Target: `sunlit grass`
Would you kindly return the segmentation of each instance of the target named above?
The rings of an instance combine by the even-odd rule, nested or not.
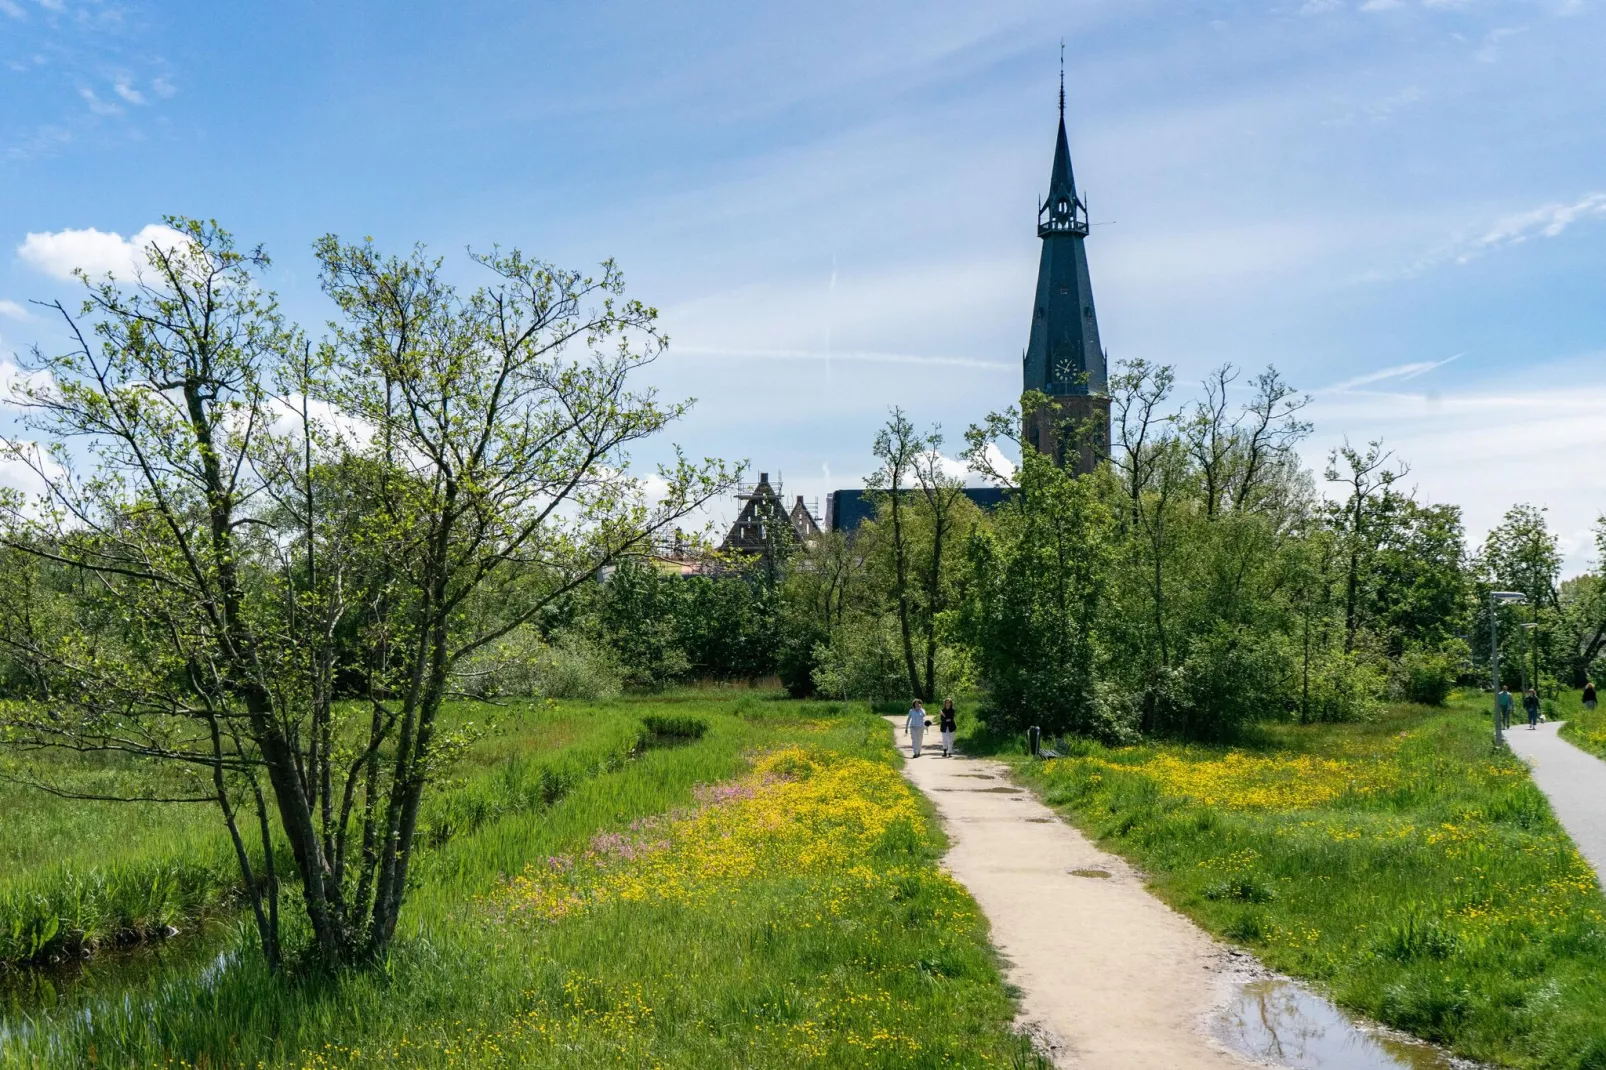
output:
[[[607,703],[594,712],[603,721],[655,713],[702,718],[708,729],[696,742],[650,748],[580,781],[542,809],[505,808],[427,854],[389,967],[328,981],[287,981],[268,976],[247,950],[223,972],[137,989],[98,1004],[92,1018],[52,1017],[39,1038],[0,1054],[46,1067],[80,1065],[92,1050],[103,1065],[343,1067],[402,1066],[916,1066],[1039,1065],[1008,1024],[1014,1012],[973,901],[935,866],[942,842],[928,807],[899,777],[883,721],[837,705],[675,695],[664,701]],[[561,896],[576,896],[583,909],[548,910],[546,875],[562,876]],[[577,745],[571,741],[548,759],[560,763]]]
[[[1252,747],[1213,748],[1164,745],[1111,749],[1089,745],[1058,761],[1017,763],[1022,776],[1107,845],[1141,865],[1157,893],[1216,933],[1251,948],[1271,966],[1315,981],[1339,1002],[1393,1025],[1503,1065],[1555,1068],[1606,1067],[1606,906],[1594,875],[1557,823],[1519,760],[1494,750],[1479,696],[1442,711],[1400,706],[1369,724],[1267,727]]]

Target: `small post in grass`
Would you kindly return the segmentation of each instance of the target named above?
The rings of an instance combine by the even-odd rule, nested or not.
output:
[[[1499,650],[1497,636],[1497,608],[1499,604],[1525,602],[1527,598],[1522,592],[1500,591],[1490,591],[1490,620],[1492,679],[1494,700],[1494,736],[1496,747],[1503,744],[1502,718],[1499,700],[1500,683],[1499,668]]]
[[[1030,726],[1027,731],[1029,752],[1032,757],[1040,757],[1040,744],[1041,734],[1039,726]]]

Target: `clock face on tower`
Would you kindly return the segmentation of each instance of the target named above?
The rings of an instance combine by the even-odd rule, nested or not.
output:
[[[1052,364],[1051,377],[1054,382],[1067,386],[1074,385],[1077,381],[1080,373],[1080,369],[1074,355],[1069,351],[1062,351],[1055,354]]]

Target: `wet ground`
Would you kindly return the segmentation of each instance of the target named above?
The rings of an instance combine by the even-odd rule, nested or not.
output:
[[[1294,983],[1283,979],[1265,979],[1245,983],[1240,994],[1219,1016],[1214,1026],[1219,1039],[1231,1050],[1268,1066],[1299,1070],[1462,1070],[1476,1065],[1456,1058],[1433,1046],[1368,1024],[1358,1024],[1327,1000]]]

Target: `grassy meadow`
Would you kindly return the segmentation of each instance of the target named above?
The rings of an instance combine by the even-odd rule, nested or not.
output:
[[[479,746],[431,807],[431,848],[420,857],[402,936],[386,969],[320,981],[275,978],[260,968],[246,926],[231,923],[213,966],[66,999],[54,1010],[13,1007],[0,1030],[0,1064],[39,1067],[154,1065],[193,1067],[567,1066],[1036,1066],[1037,1058],[1009,1026],[1014,1012],[973,901],[935,866],[944,844],[926,803],[902,781],[884,724],[861,706],[691,694],[653,699],[522,708]],[[173,839],[152,822],[130,826],[126,858],[159,862],[166,847],[199,860],[212,848],[202,827]],[[22,879],[8,867],[0,881],[93,880],[96,855],[68,851],[53,868]],[[34,822],[49,825],[57,803],[37,800]]]
[[[1600,1070],[1606,1061],[1606,898],[1519,760],[1493,750],[1486,696],[1466,696],[1441,709],[1397,705],[1365,724],[1266,727],[1237,748],[1160,745],[1112,748],[1072,743],[1067,757],[1040,763],[1016,757],[1018,775],[1104,845],[1139,864],[1161,897],[1221,937],[1247,947],[1273,968],[1311,981],[1343,1005],[1482,1061],[1550,1070]]]
[[[1560,700],[1557,717],[1567,718],[1560,734],[1575,745],[1606,760],[1606,706],[1599,706],[1593,711],[1583,710],[1579,692],[1570,692]]]

